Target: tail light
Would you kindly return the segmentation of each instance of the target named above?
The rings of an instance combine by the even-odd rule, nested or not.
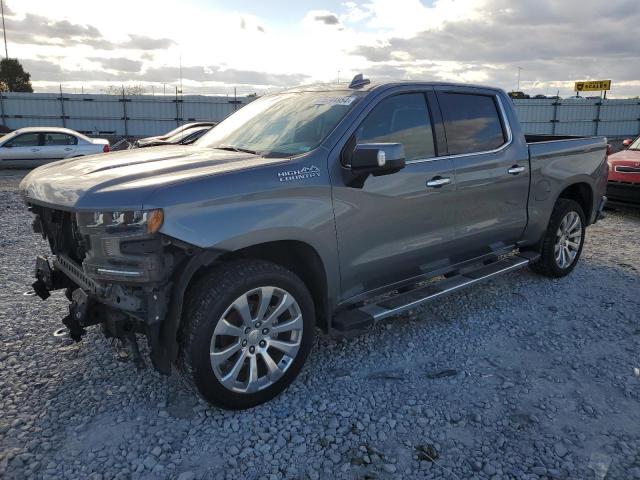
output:
[[[106,153],[110,151],[110,149],[109,144],[105,144],[103,148],[103,152]]]

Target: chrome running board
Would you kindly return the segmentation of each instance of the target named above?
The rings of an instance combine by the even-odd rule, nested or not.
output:
[[[424,286],[355,308],[344,310],[335,316],[332,323],[332,328],[336,333],[362,330],[377,321],[397,315],[403,312],[462,289],[524,267],[539,258],[539,254],[535,252],[520,252],[520,253],[506,257],[488,264],[483,264],[436,282]]]

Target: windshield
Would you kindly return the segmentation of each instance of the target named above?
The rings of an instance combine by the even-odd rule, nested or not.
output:
[[[640,137],[639,137],[627,148],[630,150],[640,150]]]
[[[230,116],[196,142],[197,146],[240,150],[274,157],[285,157],[304,153],[316,148],[346,114],[362,97],[362,93],[347,91],[326,91],[324,92],[305,92],[285,93],[267,96],[252,102]]]

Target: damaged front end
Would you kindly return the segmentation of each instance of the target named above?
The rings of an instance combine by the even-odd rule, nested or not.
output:
[[[215,254],[200,255],[193,247],[158,233],[163,221],[163,210],[94,212],[72,212],[31,204],[30,209],[34,215],[33,230],[48,240],[53,255],[37,257],[33,289],[40,298],[46,299],[53,290],[65,289],[70,302],[69,313],[63,320],[71,338],[79,342],[88,326],[101,325],[106,337],[119,339],[128,349],[138,367],[144,364],[137,345],[136,334],[143,334],[147,337],[154,367],[163,373],[170,374],[171,364],[177,353],[176,335],[181,312],[182,296],[194,271],[193,265],[213,261]]]

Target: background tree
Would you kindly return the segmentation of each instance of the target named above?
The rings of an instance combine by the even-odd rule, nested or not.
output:
[[[8,58],[0,60],[0,83],[5,91],[18,92],[34,92],[30,81],[30,74],[24,71],[23,67],[17,59]]]

